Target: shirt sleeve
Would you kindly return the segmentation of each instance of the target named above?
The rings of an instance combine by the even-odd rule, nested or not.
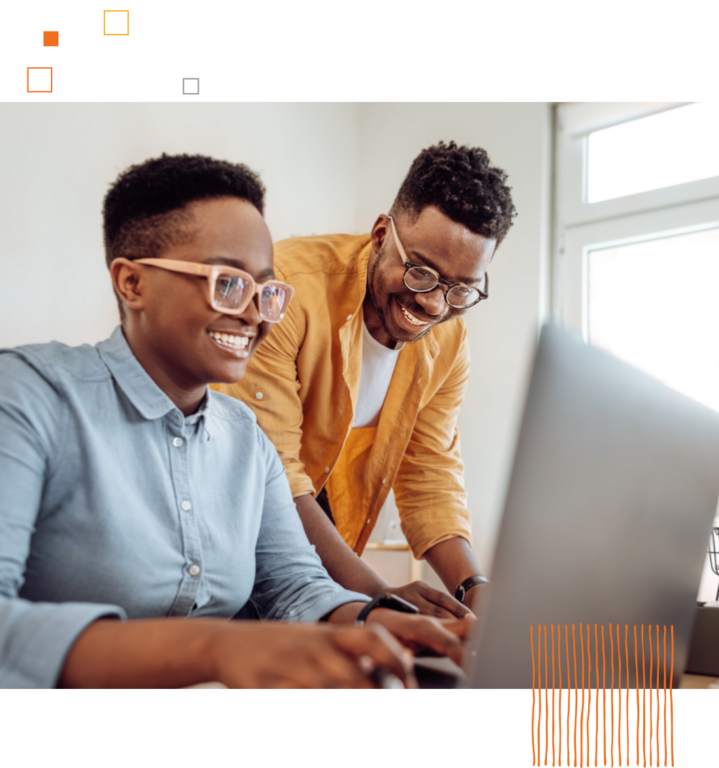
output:
[[[18,598],[42,501],[45,476],[53,470],[53,458],[61,450],[64,409],[61,397],[45,378],[14,353],[0,353],[0,688],[51,687],[55,686],[68,652],[81,632],[95,619],[110,616],[124,618],[124,612],[117,606],[74,603],[34,603]]]
[[[448,375],[428,403],[419,411],[412,434],[393,485],[402,528],[415,557],[422,558],[427,550],[442,541],[461,536],[471,545],[471,517],[467,505],[457,420],[469,377],[469,351],[466,328],[464,327],[457,354]]]
[[[263,434],[261,444],[268,469],[261,525],[256,548],[256,573],[252,599],[262,619],[317,621],[341,605],[351,602],[369,602],[369,596],[346,590],[331,579],[315,550],[308,540],[295,506],[284,469],[275,449]]]
[[[212,387],[223,393],[237,398],[252,408],[262,429],[275,446],[287,473],[287,477],[293,497],[314,493],[314,486],[300,458],[303,433],[303,409],[299,395],[300,385],[297,369],[297,359],[301,342],[298,330],[297,299],[295,297],[282,321],[276,324],[270,334],[262,343],[249,362],[243,380],[230,385],[217,385]]]

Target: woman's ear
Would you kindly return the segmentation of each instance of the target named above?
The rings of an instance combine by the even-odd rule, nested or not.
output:
[[[124,258],[117,258],[110,264],[110,271],[114,289],[120,299],[127,310],[139,311],[143,309],[145,304],[143,287],[143,266]]]

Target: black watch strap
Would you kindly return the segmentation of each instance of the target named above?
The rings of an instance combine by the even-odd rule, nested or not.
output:
[[[415,614],[420,612],[416,606],[401,598],[391,594],[381,594],[376,596],[362,608],[356,619],[355,624],[358,626],[363,626],[369,613],[376,608],[382,607],[401,612]]]
[[[482,576],[476,575],[466,579],[457,586],[454,596],[460,603],[464,603],[464,598],[469,589],[475,586],[483,584],[489,584],[489,580]]]

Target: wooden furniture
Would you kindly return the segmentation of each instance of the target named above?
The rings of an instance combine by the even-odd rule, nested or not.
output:
[[[388,551],[407,552],[410,558],[409,567],[409,582],[421,580],[422,562],[415,559],[407,543],[402,542],[394,543],[369,542],[366,546],[364,550],[377,551]]]

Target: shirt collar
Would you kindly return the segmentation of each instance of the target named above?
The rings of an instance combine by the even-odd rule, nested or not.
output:
[[[202,418],[212,411],[212,400],[209,387],[200,405],[196,411],[185,418],[185,424],[189,426],[195,425]]]
[[[155,383],[134,355],[127,342],[120,326],[118,326],[109,338],[97,345],[98,353],[109,369],[114,379],[134,406],[145,419],[154,420],[162,417],[174,410],[185,423],[195,424],[200,417],[206,414],[212,400],[206,395],[198,411],[185,420],[170,398]],[[195,419],[189,423],[188,419]]]
[[[360,289],[360,305],[363,301],[367,290],[368,264],[372,249],[372,243],[371,239],[361,251],[358,262],[359,262],[359,269],[358,274]]]

